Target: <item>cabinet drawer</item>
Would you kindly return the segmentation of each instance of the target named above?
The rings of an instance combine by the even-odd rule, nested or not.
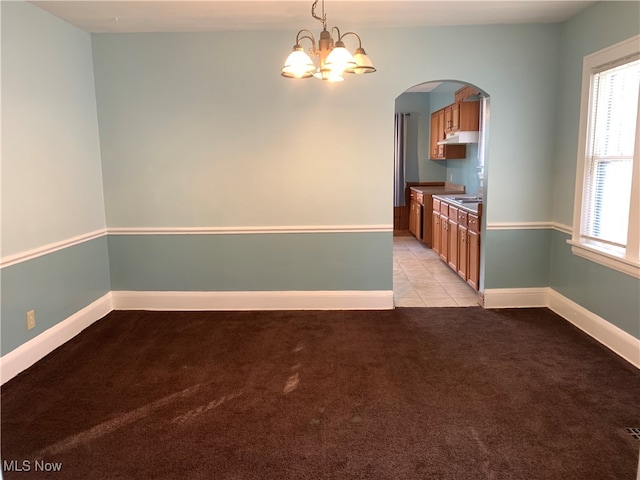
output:
[[[468,224],[468,213],[461,210],[459,210],[458,213],[458,223],[461,225],[466,227]]]
[[[458,219],[458,208],[453,206],[449,206],[449,209],[448,216],[451,221],[457,223]]]
[[[447,203],[441,202],[440,207],[440,212],[444,215],[448,216],[449,209],[449,205]]]
[[[433,201],[433,210],[438,212],[440,211],[441,201],[438,199],[434,198]]]
[[[479,217],[476,215],[470,213],[469,215],[468,213],[468,229],[471,231],[478,233],[480,232]]]

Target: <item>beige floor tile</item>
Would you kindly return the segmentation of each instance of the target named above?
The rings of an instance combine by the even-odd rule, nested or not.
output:
[[[464,283],[461,278],[459,282],[442,283],[442,287],[446,290],[449,295],[454,296],[470,296],[475,294],[475,292],[470,286]]]
[[[431,298],[425,299],[425,303],[427,307],[454,307],[459,306],[452,297],[438,297],[436,298]]]
[[[394,302],[395,306],[402,307],[425,307],[426,305],[419,296],[414,297],[408,297],[397,299],[396,300],[394,296]]]
[[[419,242],[414,237],[405,236],[401,237],[394,237],[393,276],[394,302],[396,306],[412,306],[416,307],[427,306],[438,307],[473,306],[477,305],[477,293],[443,262],[435,252]]]
[[[449,297],[450,299],[450,295],[440,286],[438,285],[436,286],[418,287],[414,287],[417,293],[423,298]]]

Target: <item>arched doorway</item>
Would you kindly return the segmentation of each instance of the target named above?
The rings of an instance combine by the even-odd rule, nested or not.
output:
[[[440,80],[425,82],[409,88],[395,100],[396,123],[396,143],[394,179],[394,301],[397,306],[469,306],[481,304],[484,272],[482,229],[486,215],[484,200],[487,196],[486,169],[486,157],[489,120],[489,95],[477,86],[458,80]],[[454,218],[449,218],[446,213],[434,216],[433,200],[444,196],[452,200],[449,204]],[[448,225],[441,233],[441,220]],[[447,243],[440,247],[440,235]]]

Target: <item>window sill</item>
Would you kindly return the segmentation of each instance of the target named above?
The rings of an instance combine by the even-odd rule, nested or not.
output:
[[[569,239],[567,243],[571,245],[573,254],[610,268],[621,272],[636,278],[640,278],[640,262],[610,253],[596,248],[588,244]]]

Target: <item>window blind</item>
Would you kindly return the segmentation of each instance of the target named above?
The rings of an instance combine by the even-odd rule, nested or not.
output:
[[[584,195],[582,207],[581,238],[614,248],[621,249],[626,247],[629,219],[634,148],[640,86],[640,60],[637,59],[593,74],[590,119],[590,128],[585,163]]]

